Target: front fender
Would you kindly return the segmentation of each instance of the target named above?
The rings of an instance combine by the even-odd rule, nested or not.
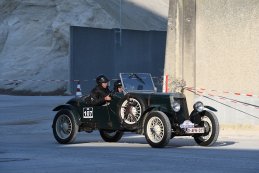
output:
[[[153,110],[157,110],[158,108],[153,106],[151,107],[150,107],[143,112],[142,116],[147,114],[149,112]]]
[[[170,110],[167,110],[169,109],[165,107],[160,105],[150,105],[148,109],[147,108],[143,114],[146,114],[147,112],[154,111],[160,111],[166,113],[166,112],[170,112]]]
[[[201,112],[199,112],[195,110],[192,111],[190,115],[190,120],[194,123],[199,124],[201,121],[201,117],[202,117],[207,113],[205,112],[210,112],[211,109],[207,108],[210,110],[204,110]],[[215,108],[211,107],[209,107],[216,110],[217,111]]]
[[[62,109],[74,110],[75,108],[75,107],[69,104],[63,104],[65,105],[60,105],[54,108],[52,111],[58,111]]]
[[[81,124],[81,120],[80,116],[78,112],[74,106],[69,104],[63,104],[65,105],[60,105],[54,108],[52,111],[57,111],[64,110],[64,109],[68,110],[73,114],[77,124],[78,125],[80,126]]]
[[[141,123],[142,121],[141,126],[141,127],[137,133],[140,134],[144,135],[144,126],[145,120],[148,116],[150,112],[155,111],[160,111],[166,113],[164,112],[168,112],[168,108],[167,110],[166,108],[159,105],[150,105],[150,107],[146,109],[143,113],[141,117]]]
[[[213,108],[215,107],[207,106],[205,104],[204,108],[206,108],[212,111],[217,112],[217,109]]]

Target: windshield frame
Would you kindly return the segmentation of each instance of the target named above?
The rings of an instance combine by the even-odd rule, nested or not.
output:
[[[150,73],[120,73],[119,75],[122,83],[123,89],[123,90],[125,94],[129,92],[141,92],[141,93],[143,92],[148,93],[152,93],[156,92],[156,87],[155,87],[153,79]],[[125,84],[123,80],[123,76],[122,78],[123,75],[136,75],[137,78],[141,76],[139,75],[147,75],[147,77],[150,77],[152,85],[151,87],[154,89],[150,90],[127,90],[125,86]]]

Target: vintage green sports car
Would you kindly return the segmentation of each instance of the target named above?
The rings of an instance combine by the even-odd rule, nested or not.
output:
[[[197,102],[193,105],[193,109],[189,115],[185,95],[181,93],[157,93],[151,75],[147,73],[121,73],[120,76],[124,89],[124,93],[113,93],[111,101],[102,106],[94,106],[86,102],[88,95],[78,98],[74,98],[70,100],[65,104],[54,108],[53,111],[58,111],[53,121],[52,127],[54,136],[57,141],[62,144],[73,143],[78,132],[85,131],[90,133],[95,130],[99,130],[100,134],[104,141],[109,142],[116,142],[120,140],[124,132],[133,132],[145,135],[146,141],[153,147],[164,147],[170,142],[168,141],[176,136],[192,136],[197,144],[203,146],[209,146],[214,144],[218,137],[219,133],[219,126],[218,119],[212,111],[217,110],[209,106],[204,106],[202,102]]]

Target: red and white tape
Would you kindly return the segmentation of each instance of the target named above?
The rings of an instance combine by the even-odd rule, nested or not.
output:
[[[90,80],[85,79],[79,80],[80,79],[70,80],[50,79],[39,80],[37,79],[0,79],[0,81],[9,82],[29,82],[27,81],[34,82],[80,82],[78,81],[84,82],[95,81],[95,79],[88,79]],[[209,92],[226,94],[230,94],[238,96],[254,97],[259,98],[259,95],[254,94],[250,93],[244,94],[240,92],[239,92],[221,91],[213,89],[198,88],[190,87],[185,87],[185,88],[194,90],[198,92]],[[163,92],[169,92],[169,84],[171,81],[169,75],[165,75],[161,78],[163,78]],[[162,77],[151,77],[154,79],[159,79]],[[113,78],[112,81],[118,80],[118,78]]]
[[[68,80],[52,79],[40,79],[42,80],[36,79],[0,79],[0,81],[9,82],[29,82],[27,81],[34,82],[80,82],[78,81],[85,82],[94,81],[97,79],[80,79]],[[115,81],[120,79],[119,78],[112,78],[111,81]],[[154,79],[160,79],[160,77],[151,77]]]
[[[207,92],[211,92],[216,93],[214,92],[219,93],[226,94],[230,94],[238,96],[244,96],[251,97],[255,97],[259,98],[259,95],[257,95],[249,93],[245,94],[238,92],[223,91],[215,90],[211,90],[203,88],[197,88],[189,87],[185,87],[187,88],[198,91],[205,92],[203,91]]]
[[[64,82],[75,81],[79,81],[77,80],[40,80],[26,79],[16,79],[18,80],[14,79],[12,80],[6,79],[0,79],[0,81],[11,82],[25,82],[29,81],[34,82]]]
[[[232,99],[217,95],[209,93],[208,93],[201,91],[195,90],[191,88],[187,88],[187,90],[194,92],[196,95],[201,96],[206,96],[206,95],[210,97],[215,97],[220,100],[232,102],[231,103],[242,105],[247,107],[251,107],[257,109],[259,109],[259,107],[255,105],[253,105],[246,103],[241,102],[237,100]]]
[[[185,88],[194,90],[199,91],[215,92],[220,93],[226,94],[230,94],[238,96],[256,97],[259,98],[259,95],[257,95],[250,93],[244,94],[240,92],[235,92],[225,91],[221,91],[213,89],[198,88],[196,87],[197,88],[191,87],[185,87]],[[163,78],[163,92],[168,92],[169,90],[169,84],[170,82],[169,75],[164,75]]]
[[[213,92],[221,93],[226,94],[230,94],[238,96],[242,96],[253,97],[259,97],[258,95],[253,94],[249,93],[245,94],[238,92],[223,91],[213,90],[211,90],[203,88],[200,88],[186,87],[189,88],[202,91]]]
[[[26,79],[11,79],[13,80],[5,79],[0,79],[0,81],[9,82],[29,82],[27,81],[32,82],[76,82],[83,81],[81,82],[95,81],[95,79],[89,80],[84,79],[80,80],[79,79],[71,80],[60,80],[52,79],[54,80],[50,79],[42,80]],[[118,80],[116,79],[111,79],[114,80]]]

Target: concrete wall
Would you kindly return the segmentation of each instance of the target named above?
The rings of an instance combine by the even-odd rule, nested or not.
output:
[[[95,85],[95,78],[100,74],[105,74],[110,79],[119,79],[119,73],[126,72],[141,72],[150,73],[154,76],[158,77],[162,77],[163,73],[166,41],[166,31],[144,31],[123,29],[120,36],[119,29],[105,29],[82,27],[71,27],[71,41],[70,72],[70,79],[73,80],[77,79],[81,80],[81,86],[84,94],[89,93]],[[160,81],[156,79],[156,85],[161,92],[162,86]],[[71,92],[74,93],[76,88],[76,83],[71,83]]]
[[[259,105],[259,97],[250,97],[236,96],[232,94],[223,94],[222,91],[224,91],[259,94],[259,1],[257,0],[200,0],[196,0],[196,82],[196,86],[211,89],[215,89],[222,92],[214,93],[211,94],[221,95],[225,97],[235,99],[244,102]],[[229,100],[215,99],[234,108],[244,111],[246,114],[206,99],[202,100],[217,106],[219,110],[218,116],[222,123],[227,124],[259,125],[259,119],[252,116],[259,117],[259,110],[254,107],[246,106],[239,103],[234,103]]]
[[[169,7],[168,23],[167,38],[167,44],[166,51],[165,66],[164,73],[170,75],[170,79],[176,80],[184,80],[188,86],[196,86],[196,41],[196,21],[195,0],[171,0]],[[187,100],[189,109],[191,109],[195,98],[194,94],[190,93],[186,93]],[[176,90],[174,88],[170,88],[175,92]]]
[[[259,125],[259,111],[258,107],[245,105],[231,100],[232,99],[259,106],[259,15],[259,0],[253,0],[248,1],[243,0],[170,0],[169,16],[168,25],[165,73],[171,75],[171,77],[184,79],[188,86],[206,89],[203,95],[207,96],[211,99],[192,95],[186,91],[189,108],[195,101],[199,100],[218,109],[217,115],[221,124],[240,125]],[[231,92],[250,93],[258,95],[254,97],[238,96],[232,94],[222,93],[225,91]],[[212,97],[207,94],[226,97],[230,99],[224,99],[217,97]],[[216,90],[219,92],[211,92],[211,90]]]
[[[197,86],[203,86],[207,88],[216,88],[220,90],[235,91],[246,93],[250,92],[259,94],[259,1],[257,0],[208,0],[197,0],[197,36],[196,40],[197,50],[197,64],[200,68],[197,68]]]

